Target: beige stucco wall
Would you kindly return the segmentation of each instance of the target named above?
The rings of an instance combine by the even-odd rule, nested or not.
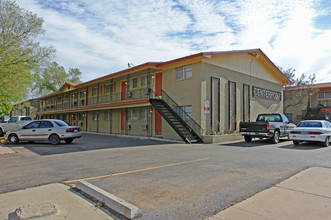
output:
[[[261,55],[257,56],[257,57],[253,55],[247,54],[229,54],[227,55],[222,55],[214,56],[211,58],[206,58],[202,60],[202,62],[211,64],[222,67],[229,70],[236,72],[244,73],[253,77],[264,79],[271,82],[278,83],[279,83],[275,74],[270,72],[271,68],[264,65],[263,64]]]
[[[200,95],[201,89],[201,63],[193,63],[192,66],[192,77],[187,79],[177,80],[175,78],[175,68],[163,71],[162,78],[162,88],[177,104],[181,106],[188,105],[192,105],[192,118],[200,125],[201,111],[200,113],[201,99],[201,93]],[[162,135],[164,138],[182,140],[179,136],[163,118],[162,123]]]
[[[201,85],[203,85],[204,89],[201,93],[203,97],[201,98],[210,100],[210,91],[211,77],[220,78],[220,115],[221,132],[225,132],[228,127],[228,106],[229,102],[228,97],[228,86],[229,80],[236,83],[236,125],[243,120],[243,84],[250,85],[250,120],[254,121],[258,114],[263,113],[282,112],[282,101],[274,101],[258,98],[252,97],[252,87],[254,86],[270,90],[281,92],[282,90],[282,85],[259,78],[251,76],[245,73],[242,73],[213,64],[207,63],[202,63],[202,78]],[[211,129],[210,124],[210,115],[201,114],[201,121],[205,122],[200,124],[203,126],[204,131],[207,131]],[[268,75],[268,72],[264,72],[263,76],[264,75]],[[204,112],[202,106],[200,112]]]

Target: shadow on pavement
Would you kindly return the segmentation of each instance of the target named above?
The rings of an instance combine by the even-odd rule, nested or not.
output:
[[[326,147],[322,147],[321,144],[322,143],[311,143],[307,142],[298,144],[300,145],[295,145],[291,143],[290,145],[289,145],[278,147],[282,149],[300,150],[316,150],[323,149]]]
[[[241,141],[239,142],[233,143],[219,144],[220,146],[224,146],[239,147],[243,148],[258,147],[268,145],[273,145],[270,141],[269,139],[261,139],[263,140],[258,139],[254,139],[250,142]],[[280,139],[280,143],[288,141],[287,139]]]
[[[63,141],[58,145],[52,145],[48,142],[35,142],[31,143],[27,142],[20,142],[19,145],[7,144],[7,147],[13,147],[21,146],[30,151],[42,156],[49,155],[58,154],[62,154],[76,152],[96,150],[105,149],[115,148],[134,147],[140,146],[157,145],[170,144],[173,142],[164,142],[148,139],[128,138],[124,137],[112,136],[96,134],[84,134],[81,138],[75,140],[70,144],[68,144]]]

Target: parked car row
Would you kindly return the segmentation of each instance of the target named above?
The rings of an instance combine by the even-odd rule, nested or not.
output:
[[[12,144],[16,144],[22,141],[48,141],[52,144],[56,145],[60,143],[61,140],[63,140],[67,143],[71,143],[74,139],[79,138],[82,136],[79,126],[70,126],[65,122],[60,120],[54,119],[45,119],[32,121],[31,117],[27,116],[20,116],[18,117],[12,117],[6,124],[8,126],[1,126],[0,128],[1,132],[0,133],[3,134],[5,133],[5,137],[6,141]],[[11,120],[13,122],[8,122]],[[29,118],[30,120],[26,120]]]
[[[251,142],[253,138],[260,138],[258,139],[269,138],[274,145],[279,142],[279,137],[287,137],[292,140],[294,145],[299,145],[300,143],[305,141],[310,142],[320,142],[325,147],[329,146],[331,134],[331,124],[329,121],[321,120],[305,120],[300,122],[297,126],[283,114],[275,113],[270,114],[262,114],[258,115],[256,122],[240,122],[239,127],[239,132],[243,135],[246,142]]]

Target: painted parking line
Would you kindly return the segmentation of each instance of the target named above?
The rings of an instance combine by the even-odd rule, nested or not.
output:
[[[183,164],[198,162],[211,159],[212,158],[203,158],[201,159],[200,159],[188,161],[181,162],[170,164],[159,166],[147,168],[136,170],[129,171],[125,172],[117,173],[106,175],[94,177],[85,178],[73,180],[68,181],[64,181],[64,183],[70,183],[88,180],[98,179],[103,178],[109,177],[122,175],[126,174],[137,173],[139,172],[151,170],[163,168],[167,167],[180,165]]]

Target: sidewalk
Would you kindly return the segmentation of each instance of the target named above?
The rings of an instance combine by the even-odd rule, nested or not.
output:
[[[10,214],[14,213],[16,209],[21,208],[23,211],[25,216],[42,216],[37,219],[60,219],[81,220],[82,218],[87,219],[103,219],[108,220],[112,218],[99,208],[71,190],[70,187],[59,183],[51,184],[37,187],[1,194],[0,195],[0,220],[7,219]],[[27,217],[23,219],[31,219]]]
[[[222,211],[214,216],[206,219],[211,220],[244,220],[251,219],[258,220],[275,219],[289,220],[298,219],[302,220],[321,219],[325,220],[329,219],[331,220],[331,168],[324,168],[314,167],[305,170],[274,186],[255,195]]]
[[[0,155],[7,154],[11,154],[16,153],[16,152],[9,148],[3,145],[1,141],[2,141],[0,138]]]

